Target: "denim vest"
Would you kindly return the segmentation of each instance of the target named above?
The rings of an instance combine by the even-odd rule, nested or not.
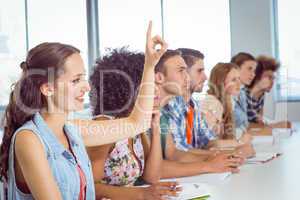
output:
[[[39,113],[36,113],[31,121],[26,122],[23,126],[18,129],[13,136],[11,143],[9,156],[8,187],[8,200],[31,200],[35,198],[30,194],[25,194],[17,188],[14,169],[14,147],[16,135],[22,130],[29,130],[37,135],[44,147],[45,153],[53,175],[58,186],[62,197],[65,200],[79,200],[80,182],[79,174],[76,167],[77,166],[76,161],[72,154],[68,151],[65,148],[59,141],[47,125]],[[87,183],[86,190],[86,200],[91,200],[95,199],[95,195],[94,184],[90,160],[89,159],[86,150],[79,132],[76,127],[70,124],[65,124],[64,129],[69,140],[70,146],[76,157],[78,163],[82,169],[85,175]]]
[[[240,92],[240,95],[234,98],[234,103],[235,101],[234,108],[235,120],[235,124],[236,128],[240,129],[245,130],[247,129],[249,124],[248,120],[247,111],[247,101],[246,97],[245,88],[242,88]]]

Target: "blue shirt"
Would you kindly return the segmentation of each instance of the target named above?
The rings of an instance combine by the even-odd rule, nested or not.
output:
[[[162,131],[162,133],[171,133],[175,144],[176,148],[180,150],[187,151],[194,148],[205,148],[210,140],[215,139],[214,133],[208,128],[206,121],[201,114],[200,106],[198,102],[192,98],[188,104],[184,100],[182,96],[177,96],[171,100],[168,104],[161,109],[161,114],[163,118],[167,119],[168,125],[163,128],[168,128],[168,131]],[[188,110],[190,104],[194,109],[193,132],[192,130],[193,138],[192,143],[188,144],[186,136],[186,114]]]
[[[78,200],[80,189],[80,180],[77,168],[77,164],[79,164],[85,176],[87,185],[86,186],[86,200],[95,200],[95,195],[94,184],[91,163],[88,156],[79,131],[76,127],[71,124],[65,124],[64,130],[70,142],[70,146],[76,158],[62,145],[51,130],[47,125],[39,113],[35,113],[33,119],[27,122],[15,132],[12,138],[10,148],[9,157],[8,184],[7,182],[8,200],[34,200],[33,196],[30,194],[25,194],[18,189],[16,185],[14,166],[14,147],[16,135],[22,130],[30,130],[36,135],[37,135],[44,147],[45,154],[53,176],[58,186],[61,195],[64,200]]]
[[[245,87],[242,87],[239,96],[235,97],[234,98],[234,108],[235,124],[236,128],[243,130],[243,131],[247,129],[249,124],[248,120],[247,109],[247,102],[246,91]]]
[[[264,96],[266,95],[263,95],[257,99],[255,97],[251,96],[250,91],[248,88],[246,91],[247,106],[247,110],[248,120],[249,122],[253,122],[255,123],[259,121],[259,117],[261,112],[262,112],[264,104]]]

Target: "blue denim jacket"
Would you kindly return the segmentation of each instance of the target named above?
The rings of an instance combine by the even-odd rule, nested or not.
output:
[[[247,100],[245,88],[242,88],[240,92],[240,95],[234,98],[234,107],[235,121],[235,125],[237,129],[239,129],[243,130],[243,131],[247,129],[249,124],[248,120],[247,111]]]
[[[59,188],[61,195],[64,200],[79,200],[80,182],[79,174],[76,167],[76,161],[72,154],[64,148],[64,147],[58,140],[47,125],[39,113],[36,113],[31,121],[29,121],[17,130],[14,135],[11,142],[9,157],[9,161],[8,195],[8,200],[31,200],[35,198],[30,194],[25,194],[18,189],[16,185],[14,166],[14,147],[16,135],[22,130],[29,130],[36,134],[39,138],[44,147],[45,152],[50,168]],[[80,134],[76,127],[70,124],[65,124],[64,129],[69,140],[70,144],[78,163],[81,167],[85,175],[87,183],[86,192],[86,199],[91,200],[95,199],[95,194],[93,177],[92,173],[91,164],[87,154]]]

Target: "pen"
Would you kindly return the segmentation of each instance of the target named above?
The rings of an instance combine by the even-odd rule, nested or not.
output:
[[[197,197],[189,200],[205,200],[209,198],[210,196],[211,195],[207,195],[199,197]]]

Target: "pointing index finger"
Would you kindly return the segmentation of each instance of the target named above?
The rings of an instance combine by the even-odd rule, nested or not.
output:
[[[151,38],[152,30],[152,21],[149,21],[149,23],[147,31],[147,40],[148,42]]]

